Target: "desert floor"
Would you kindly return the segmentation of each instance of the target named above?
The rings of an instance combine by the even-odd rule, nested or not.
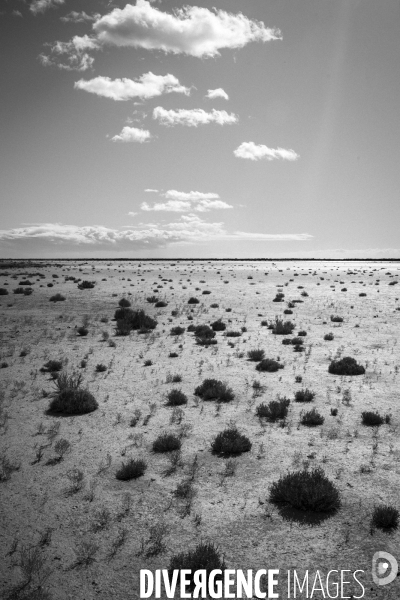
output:
[[[377,503],[399,507],[400,443],[399,436],[400,300],[400,262],[170,261],[56,261],[0,265],[0,287],[10,292],[0,296],[1,331],[0,494],[0,587],[5,598],[80,600],[126,600],[139,597],[139,569],[167,569],[172,555],[192,549],[202,540],[216,543],[229,569],[273,569],[326,574],[332,569],[365,570],[361,577],[367,599],[400,599],[400,578],[387,587],[375,586],[370,573],[373,553],[384,550],[400,558],[400,534],[371,529],[371,516]],[[312,525],[286,519],[269,500],[270,485],[290,470],[321,468],[340,490],[342,505],[336,515]],[[39,371],[48,360],[61,360],[65,373],[80,372],[87,387],[100,404],[96,412],[67,418],[46,414],[55,385],[49,373]],[[157,328],[146,334],[115,335],[114,314],[122,297],[158,320]],[[229,461],[211,453],[211,442],[220,431],[233,424],[252,441],[252,450]],[[204,402],[193,391],[206,378],[220,379],[232,388],[236,398],[230,403]],[[254,413],[260,403],[276,399],[278,395],[291,399],[289,415],[284,424],[263,422]],[[295,323],[294,335],[304,329],[304,352],[297,352],[260,322],[273,322],[276,316]],[[171,456],[152,452],[152,442],[163,431],[174,432],[182,439],[181,461],[170,475]],[[212,323],[221,317],[228,329],[216,333],[217,345],[199,346],[187,326]],[[352,355],[367,371],[361,376],[335,376],[327,372],[331,359]],[[144,459],[148,467],[143,477],[125,482],[115,478],[116,470],[130,457]],[[280,360],[285,367],[274,373],[258,373],[246,352],[264,348],[266,357]],[[390,422],[376,428],[362,425],[361,413],[367,410],[390,416]],[[316,428],[300,425],[301,412],[314,407],[324,416],[324,423]],[[178,387],[188,396],[188,403],[177,410],[165,405],[167,392]],[[316,393],[313,403],[305,405],[293,401],[295,392],[306,387]],[[191,474],[193,483],[190,498],[179,498],[174,491]],[[55,446],[62,438],[70,443],[67,453],[58,461]],[[27,278],[32,284],[32,295],[12,293]],[[78,289],[77,279],[97,282],[92,289]],[[159,309],[145,299],[153,295],[167,304]],[[348,585],[347,597],[360,594],[360,587]],[[290,316],[283,313],[292,300],[299,300]],[[180,336],[171,335],[170,329],[179,325],[186,329]],[[66,297],[62,302],[48,301],[56,292]],[[81,337],[76,330],[85,323],[89,334]],[[284,292],[284,302],[272,302],[277,292]],[[279,597],[287,598],[284,576]],[[332,314],[344,317],[341,323],[330,322]],[[226,331],[240,331],[239,337],[226,337]],[[326,342],[323,335],[332,332],[335,339]],[[190,297],[197,297],[199,304],[187,304]],[[107,366],[104,372],[95,372],[98,364]],[[171,382],[175,374],[183,379],[178,383]],[[317,591],[313,599],[328,597]]]

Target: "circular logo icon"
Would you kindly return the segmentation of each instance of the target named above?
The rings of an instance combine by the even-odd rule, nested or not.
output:
[[[398,573],[398,563],[394,556],[387,552],[383,551],[379,551],[374,554],[372,561],[372,576],[375,584],[381,586],[387,585],[394,581]]]

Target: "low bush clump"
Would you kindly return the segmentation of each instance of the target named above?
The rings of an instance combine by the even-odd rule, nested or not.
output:
[[[374,510],[371,521],[372,526],[386,531],[390,531],[398,528],[399,518],[399,512],[396,508],[389,505],[379,505],[374,508]]]
[[[198,304],[200,302],[197,298],[193,297],[191,297],[190,299],[189,297],[188,304]]]
[[[120,308],[116,310],[114,317],[117,323],[116,330],[117,335],[129,335],[130,331],[135,330],[147,331],[155,329],[157,325],[157,321],[145,313],[142,309],[138,310],[134,310],[130,308]]]
[[[333,333],[330,332],[330,333],[324,335],[324,340],[327,341],[331,341],[335,338],[334,337]]]
[[[307,332],[303,330],[301,331],[299,331],[297,335],[300,337],[304,337],[307,336]]]
[[[81,290],[86,289],[91,289],[95,287],[95,282],[91,281],[84,280],[78,284],[78,288]]]
[[[331,322],[339,322],[339,323],[343,322],[344,318],[337,315],[336,316],[332,315],[331,316],[330,318]]]
[[[291,321],[284,321],[280,319],[276,318],[274,325],[273,323],[272,333],[276,335],[288,335],[292,334],[293,330],[294,330],[295,326]]]
[[[197,396],[201,397],[203,400],[208,401],[215,400],[219,402],[224,402],[224,403],[232,401],[234,398],[234,394],[231,388],[229,388],[226,384],[219,380],[213,379],[205,379],[202,384],[196,387],[194,393]]]
[[[8,295],[9,293],[7,289],[5,288],[0,288],[0,295]]]
[[[58,293],[50,297],[49,301],[56,302],[60,301],[64,301],[67,299],[62,294]]]
[[[175,450],[179,450],[181,447],[181,441],[176,435],[167,433],[161,433],[156,439],[153,443],[152,447],[154,452],[161,453],[170,452]]]
[[[211,445],[213,453],[226,456],[234,454],[239,454],[250,451],[252,445],[249,439],[244,435],[239,432],[236,428],[232,427],[233,428],[228,428],[218,434],[213,441]]]
[[[212,329],[207,325],[197,325],[199,326],[194,326],[193,330],[196,337],[202,338],[206,338],[211,339],[215,337],[215,331]]]
[[[158,297],[154,295],[146,298],[147,302],[152,303],[157,303],[158,301]]]
[[[105,372],[107,370],[107,366],[101,363],[100,363],[98,364],[97,364],[95,369],[97,373],[98,372]]]
[[[351,376],[356,375],[360,375],[365,373],[365,368],[361,365],[359,365],[355,359],[351,357],[344,357],[343,359],[336,361],[332,361],[329,366],[328,370],[330,374],[341,375],[349,375]]]
[[[119,480],[125,481],[133,479],[136,479],[144,474],[147,468],[147,465],[144,460],[138,459],[131,459],[127,462],[122,464],[122,466],[117,470],[116,474],[116,478]]]
[[[87,333],[89,332],[87,328],[85,326],[81,326],[77,329],[77,333],[82,337],[84,337],[89,334]]]
[[[322,425],[324,422],[324,418],[314,407],[313,409],[303,414],[302,418],[301,419],[301,424],[305,425],[306,426],[315,426]]]
[[[336,487],[325,475],[322,469],[317,468],[312,470],[306,470],[288,473],[272,484],[270,492],[270,501],[275,504],[282,505],[287,505],[305,511],[333,513],[339,509],[341,504],[339,491]]]
[[[81,388],[82,380],[82,374],[73,374],[61,373],[54,381],[56,389],[50,395],[52,399],[49,408],[49,412],[71,415],[78,415],[92,412],[98,408],[98,403],[92,394],[85,388]]]
[[[179,571],[183,569],[190,571],[190,574],[186,575],[187,580],[190,582],[188,586],[190,590],[194,590],[195,584],[193,578],[196,571],[201,570],[205,570],[207,574],[207,581],[211,571],[220,570],[223,572],[227,567],[222,557],[219,555],[218,550],[214,544],[206,542],[202,542],[192,551],[179,553],[171,558],[168,570],[170,580],[175,570]],[[217,574],[214,581],[221,581],[224,574]]]
[[[170,406],[178,406],[182,405],[187,404],[188,400],[187,396],[180,390],[178,389],[173,389],[168,393],[167,398],[167,405]]]
[[[253,349],[255,350],[250,350],[247,352],[247,356],[250,361],[254,362],[258,362],[263,360],[265,356],[265,351],[262,349]]]
[[[385,417],[384,417],[377,412],[369,411],[364,411],[361,416],[362,416],[362,421],[363,425],[370,426],[379,426],[385,423]]]
[[[168,306],[168,303],[164,301],[160,301],[162,300],[155,302],[155,307],[160,308]]]
[[[219,319],[211,324],[211,328],[216,332],[217,331],[224,331],[226,328],[226,324],[220,319]]]
[[[176,326],[171,329],[170,334],[176,336],[176,335],[180,335],[184,333],[185,332],[185,328],[180,326]]]
[[[49,372],[49,373],[61,371],[63,367],[62,362],[58,360],[48,360],[40,370],[42,372]]]
[[[284,369],[284,365],[283,365],[272,359],[266,358],[259,362],[256,366],[256,370],[260,372],[276,372],[280,369]]]
[[[290,404],[290,400],[284,397],[279,399],[270,401],[269,404],[261,403],[256,409],[256,416],[260,418],[266,418],[269,422],[274,422],[281,419],[285,419],[288,413],[288,409]]]
[[[296,391],[295,394],[295,398],[294,398],[296,402],[306,403],[311,402],[314,398],[316,394],[312,391],[307,388],[304,388],[306,389]]]
[[[131,302],[126,298],[121,298],[118,303],[121,308],[127,308],[131,306]]]

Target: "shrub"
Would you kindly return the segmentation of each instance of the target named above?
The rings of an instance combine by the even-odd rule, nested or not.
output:
[[[294,398],[296,402],[306,403],[311,402],[314,398],[316,394],[312,391],[307,388],[305,389],[296,391],[295,394],[295,398]]]
[[[118,303],[121,308],[126,308],[131,306],[131,302],[126,298],[121,298]]]
[[[226,332],[226,337],[240,337],[242,334],[243,333],[239,331],[235,331],[231,330],[231,331]]]
[[[211,326],[211,327],[214,332],[219,331],[224,331],[226,328],[226,324],[221,321],[223,320],[219,319],[218,320],[212,323]]]
[[[54,382],[56,387],[55,391],[51,393],[51,400],[49,408],[49,412],[72,415],[77,414],[84,414],[92,412],[98,408],[98,403],[92,394],[86,389],[81,387],[82,379],[82,374],[73,374],[61,373]]]
[[[289,315],[293,314],[293,310],[289,309],[286,309],[283,311],[285,315]]]
[[[371,525],[381,529],[387,531],[393,530],[398,528],[399,516],[399,511],[395,508],[391,506],[387,505],[379,505],[374,508],[374,510],[371,521]]]
[[[5,288],[0,288],[0,295],[8,295],[9,293],[7,289]]]
[[[171,558],[168,570],[170,580],[174,572],[172,571],[186,569],[191,572],[186,577],[190,582],[188,586],[193,591],[195,584],[193,580],[194,573],[198,570],[205,570],[207,574],[207,579],[212,570],[218,570],[224,571],[226,567],[224,560],[220,556],[216,547],[211,543],[201,541],[193,551],[179,553]],[[215,576],[215,581],[222,581],[223,574]]]
[[[227,387],[225,383],[215,379],[205,379],[202,384],[195,388],[194,394],[200,397],[206,401],[211,400],[215,400],[219,402],[224,402],[224,403],[232,401],[234,398],[234,394],[231,388]]]
[[[232,427],[233,428],[228,428],[218,434],[213,441],[211,445],[213,453],[228,456],[234,454],[239,454],[250,451],[252,445],[249,439],[244,435],[239,432],[236,428]]]
[[[301,383],[302,381],[302,376],[298,375],[295,378],[295,382],[297,383]]]
[[[49,301],[56,302],[60,301],[64,301],[67,299],[62,294],[58,293],[50,297]]]
[[[127,462],[122,464],[122,466],[117,470],[116,474],[116,478],[119,480],[125,481],[138,478],[144,474],[147,468],[147,465],[144,460],[138,459],[131,459]]]
[[[48,360],[40,370],[42,372],[57,372],[62,370],[63,366],[61,361],[55,360]]]
[[[196,337],[196,343],[201,346],[206,346],[215,345],[218,343],[216,339],[213,339],[201,337]]]
[[[359,296],[362,297],[366,297],[367,295],[368,294],[361,292],[363,293],[359,293]]]
[[[77,330],[77,332],[80,336],[85,337],[87,334],[88,336],[88,329],[84,326],[80,326]]]
[[[81,290],[86,289],[91,289],[95,287],[95,282],[91,281],[84,280],[78,284],[78,288]]]
[[[315,426],[322,425],[324,421],[324,417],[314,408],[313,409],[303,414],[303,415],[301,419],[301,424],[308,426]]]
[[[291,339],[291,344],[294,345],[303,345],[304,341],[301,337],[295,337]]]
[[[180,335],[184,333],[185,332],[185,328],[180,326],[176,326],[172,328],[170,332],[171,335]]]
[[[382,425],[385,421],[385,418],[378,413],[379,412],[366,411],[362,413],[362,423],[367,426],[378,426]]]
[[[331,362],[328,369],[329,373],[337,375],[360,375],[365,373],[365,368],[357,363],[355,359],[351,357],[344,357],[343,359],[336,361]]]
[[[288,408],[290,404],[290,400],[284,397],[279,399],[270,401],[268,405],[264,403],[260,404],[256,409],[256,416],[260,418],[266,418],[269,422],[274,422],[280,419],[285,419],[288,413]]]
[[[116,331],[117,335],[128,335],[133,330],[141,330],[144,332],[154,329],[157,325],[157,321],[146,314],[142,309],[138,310],[134,310],[130,308],[120,308],[116,310],[114,317],[117,322],[117,326]]]
[[[318,468],[311,470],[306,470],[288,473],[272,484],[270,492],[270,501],[275,504],[286,505],[305,511],[333,513],[339,509],[341,504],[339,491],[336,487],[325,475],[322,469]]]
[[[162,433],[156,439],[153,443],[153,451],[159,453],[163,453],[181,449],[181,440],[175,435],[166,433]]]
[[[325,334],[323,339],[326,341],[331,341],[335,338],[334,337],[333,333],[329,332],[331,333]]]
[[[212,308],[219,308],[219,305],[216,303],[214,303],[209,306]]]
[[[164,301],[158,301],[155,303],[155,307],[160,308],[168,306],[168,303]]]
[[[170,352],[169,354],[169,358],[177,358],[179,356],[178,353],[174,352]]]
[[[300,337],[304,337],[307,336],[307,332],[303,330],[301,331],[299,331],[297,335]]]
[[[282,340],[282,344],[285,345],[291,345],[292,343],[292,338],[285,338]]]
[[[256,366],[256,370],[260,372],[276,372],[280,369],[283,369],[284,367],[283,365],[272,359],[266,358],[259,362]]]
[[[167,398],[167,405],[170,406],[178,406],[182,405],[187,404],[188,400],[187,396],[180,390],[178,389],[173,389],[168,393]]]
[[[158,301],[158,297],[154,295],[146,298],[147,302],[152,303],[157,303]]]
[[[215,331],[212,329],[207,325],[199,325],[194,327],[193,331],[194,331],[196,337],[202,338],[206,338],[210,339],[215,337]]]
[[[295,326],[291,321],[287,321],[283,322],[283,320],[276,318],[272,329],[272,333],[276,335],[290,335],[293,331],[295,327]]]
[[[97,364],[95,369],[97,373],[98,372],[105,372],[107,370],[107,366],[101,363],[100,363],[98,364]]]
[[[338,409],[336,408],[331,408],[330,412],[331,416],[337,416],[338,412]]]
[[[331,315],[330,319],[332,323],[333,322],[343,322],[343,317]]]
[[[265,356],[265,351],[262,349],[256,349],[252,350],[248,350],[247,355],[249,360],[254,362],[258,362],[263,360]]]
[[[190,299],[189,297],[188,304],[198,304],[199,302],[198,298],[192,297]]]

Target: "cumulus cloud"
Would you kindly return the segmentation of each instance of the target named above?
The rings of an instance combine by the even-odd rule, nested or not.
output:
[[[297,160],[300,156],[292,149],[287,150],[279,147],[275,149],[270,148],[265,145],[258,145],[253,142],[243,142],[234,152],[235,157],[252,160],[254,161],[264,159],[270,161],[278,159],[293,161]]]
[[[61,22],[67,22],[80,23],[94,21],[98,20],[102,16],[98,13],[92,15],[88,15],[85,11],[78,12],[76,11],[72,11],[64,16],[60,17]]]
[[[211,112],[207,112],[202,109],[188,109],[168,110],[159,106],[153,109],[153,119],[159,120],[160,124],[167,126],[182,125],[193,127],[196,127],[201,124],[215,123],[221,125],[238,123],[238,117],[232,113],[230,114],[223,110],[221,111],[213,109]]]
[[[125,126],[120,133],[111,138],[113,142],[122,142],[127,143],[134,142],[143,143],[150,139],[151,135],[149,131],[133,127]]]
[[[182,93],[186,95],[190,95],[190,89],[181,85],[176,77],[170,74],[164,76],[156,75],[151,72],[147,72],[136,80],[126,78],[113,80],[108,77],[99,76],[90,80],[80,80],[75,83],[74,87],[81,90],[118,101],[128,100],[137,97],[144,99],[158,96],[164,93]]]
[[[166,198],[167,202],[158,202],[151,206],[146,202],[141,203],[141,210],[149,212],[149,211],[186,212],[208,212],[214,209],[228,209],[234,207],[221,200],[218,194],[214,193],[207,193],[195,191],[185,192],[174,190],[169,190],[161,195]]]
[[[94,59],[88,52],[98,47],[96,40],[86,35],[82,36],[74,36],[70,42],[62,42],[58,41],[50,45],[50,49],[48,54],[43,53],[38,56],[44,66],[55,66],[60,69],[71,71],[84,71],[92,67]]]
[[[38,248],[42,250],[58,248],[71,251],[94,250],[134,251],[145,248],[149,249],[163,247],[169,244],[195,243],[208,242],[214,240],[225,240],[234,242],[247,240],[258,241],[307,241],[313,237],[307,234],[273,234],[251,233],[238,231],[229,233],[221,222],[206,222],[196,214],[181,215],[179,220],[167,224],[153,223],[142,223],[121,229],[113,229],[102,226],[82,226],[46,223],[29,225],[9,230],[0,230],[0,243],[9,250],[13,248]]]
[[[216,88],[218,89],[210,89],[207,91],[206,98],[211,99],[222,98],[229,101],[229,97],[227,93],[221,88]]]
[[[30,5],[29,10],[34,14],[42,13],[49,9],[49,8],[53,8],[64,3],[65,0],[34,0]]]
[[[211,10],[202,7],[186,6],[171,13],[161,11],[146,0],[137,0],[136,5],[127,4],[123,9],[116,8],[95,22],[93,28],[100,43],[109,45],[138,47],[150,50],[162,50],[167,53],[184,54],[200,57],[210,57],[218,55],[221,48],[241,48],[251,42],[265,42],[282,38],[279,29],[265,27],[263,22],[250,20],[241,13],[233,14],[220,10]]]
[[[144,191],[144,192],[149,193],[158,193],[159,191],[160,190],[150,188],[146,188]]]

